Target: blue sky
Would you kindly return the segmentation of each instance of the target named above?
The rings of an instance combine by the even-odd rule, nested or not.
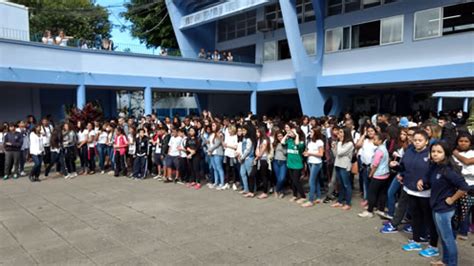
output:
[[[146,52],[146,47],[142,43],[141,45],[139,39],[133,38],[128,30],[121,32],[118,27],[113,27],[111,35],[112,35],[112,39],[118,48],[117,49],[121,51],[125,48],[129,48],[135,52]],[[96,3],[107,8],[110,14],[109,19],[113,25],[122,25],[129,26],[131,23],[124,18],[119,14],[127,9],[122,5],[128,2],[128,0],[96,0]]]

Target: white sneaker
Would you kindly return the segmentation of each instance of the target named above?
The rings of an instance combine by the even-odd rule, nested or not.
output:
[[[155,180],[161,180],[161,179],[160,175],[157,175],[152,178]]]
[[[105,171],[101,171],[101,174],[105,174]]]
[[[68,179],[72,176],[69,174],[67,175],[63,178]]]
[[[221,190],[225,190],[225,186],[219,185],[216,187],[216,190],[221,191]]]
[[[234,183],[232,186],[232,190],[235,191],[237,191],[238,188],[236,184]]]
[[[78,175],[78,173],[76,172],[74,172],[71,177],[77,177]]]
[[[358,214],[359,217],[366,218],[371,218],[375,215],[372,213],[367,211],[363,211],[363,212]]]
[[[230,189],[230,186],[227,182],[222,188],[223,190],[227,190]]]
[[[20,176],[26,176],[26,174],[23,170],[20,174]]]
[[[214,184],[207,184],[208,188],[213,189],[215,188]]]

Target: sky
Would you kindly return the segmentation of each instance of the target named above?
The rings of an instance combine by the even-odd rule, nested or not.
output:
[[[136,38],[132,37],[129,30],[123,31],[122,33],[118,27],[113,27],[111,33],[113,42],[117,48],[116,50],[122,51],[128,47],[132,52],[152,53],[154,52],[146,48],[144,44],[140,44],[140,41]],[[122,5],[128,2],[128,0],[96,0],[96,3],[100,5],[106,7],[110,14],[109,19],[113,25],[123,25],[127,26],[132,24],[124,18],[120,16],[120,13],[125,11],[127,9]]]

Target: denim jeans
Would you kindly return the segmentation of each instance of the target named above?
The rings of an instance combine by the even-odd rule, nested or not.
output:
[[[97,148],[99,159],[99,167],[101,171],[104,171],[105,169],[105,160],[107,153],[107,148],[106,144],[99,144],[101,143],[97,144]]]
[[[254,157],[247,157],[241,164],[240,169],[240,173],[242,181],[244,192],[248,192],[250,191],[249,189],[248,180],[252,170]]]
[[[114,161],[115,163],[115,158],[114,158],[115,156],[113,146],[107,146],[106,149],[106,153],[109,157],[109,159],[111,163],[111,169],[114,170],[115,165]]]
[[[310,171],[309,183],[310,187],[309,197],[309,201],[312,202],[315,200],[315,194],[316,192],[316,197],[317,199],[321,199],[321,192],[319,178],[319,173],[321,169],[322,165],[322,163],[315,164],[313,163],[309,163]]]
[[[351,205],[352,191],[350,176],[350,173],[345,168],[337,167],[336,165],[335,169],[336,171],[336,175],[338,179],[340,184],[340,188],[341,188],[339,192],[338,202],[342,204],[345,199],[345,203],[350,206]]]
[[[34,163],[34,165],[31,171],[30,176],[37,178],[40,176],[41,170],[42,159],[42,155],[32,155],[32,159]]]
[[[285,183],[286,176],[287,170],[287,166],[286,164],[287,162],[283,160],[274,160],[273,163],[273,170],[275,174],[276,178],[276,192],[280,193],[282,190]]]
[[[438,233],[441,238],[442,246],[442,262],[449,266],[453,266],[457,265],[457,247],[454,236],[452,225],[452,219],[454,215],[454,210],[446,212],[433,212],[433,218],[435,222]]]
[[[362,179],[363,185],[363,199],[366,200],[368,199],[369,181],[369,176],[370,167],[368,166],[366,166],[361,163],[360,166],[361,166],[359,174],[359,178]]]
[[[393,179],[389,187],[387,194],[387,199],[388,215],[392,216],[393,217],[395,212],[396,196],[397,192],[400,190],[401,186],[400,182],[396,179],[398,178],[393,178]]]
[[[223,186],[224,184],[224,179],[223,160],[224,156],[220,155],[211,155],[211,161],[214,171],[214,175],[215,179],[214,181],[214,185],[219,185]]]

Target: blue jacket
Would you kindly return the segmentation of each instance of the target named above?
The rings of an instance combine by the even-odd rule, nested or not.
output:
[[[455,209],[455,205],[448,205],[445,201],[447,197],[453,196],[458,189],[464,191],[468,191],[469,187],[462,175],[453,170],[450,166],[433,164],[430,169],[429,174],[429,184],[431,187],[431,191],[430,204],[434,212],[444,212],[451,211]]]
[[[429,158],[429,147],[426,147],[423,151],[417,152],[414,146],[407,147],[407,149],[400,163],[401,170],[400,174],[403,178],[403,185],[409,189],[414,191],[418,191],[417,187],[417,183],[421,178],[425,186],[424,190],[429,189],[426,185],[428,182],[428,172],[430,167]]]
[[[21,133],[17,132],[9,132],[5,135],[4,140],[4,146],[6,151],[20,151],[23,143],[23,137]]]

